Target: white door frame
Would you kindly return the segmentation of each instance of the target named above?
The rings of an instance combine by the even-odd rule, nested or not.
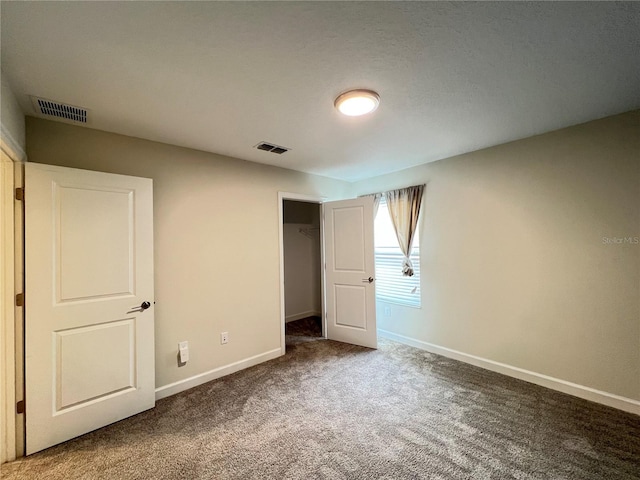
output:
[[[311,203],[317,203],[320,209],[322,204],[326,199],[326,197],[285,192],[278,192],[279,238],[280,279],[280,314],[281,336],[280,344],[282,356],[286,353],[285,334],[285,299],[284,276],[284,244],[283,231],[284,225],[283,204],[284,200],[301,201]],[[324,240],[323,223],[321,217],[320,226],[320,231],[321,279],[320,283],[321,287],[321,314],[323,329],[323,335],[326,335],[326,323],[324,289],[325,274],[324,265]]]
[[[23,364],[17,357],[16,342],[22,335],[17,331],[18,317],[22,312],[22,307],[15,307],[15,294],[23,290],[18,278],[22,274],[22,270],[17,262],[21,261],[21,245],[15,243],[21,239],[21,215],[16,215],[17,210],[21,205],[15,202],[15,187],[21,185],[21,170],[25,155],[21,149],[12,148],[10,138],[5,139],[5,131],[3,127],[3,137],[0,141],[2,160],[0,166],[2,170],[0,189],[0,206],[2,222],[0,226],[0,243],[2,247],[0,255],[0,362],[2,366],[0,370],[0,463],[13,460],[22,454],[22,447],[16,442],[22,429],[16,409],[16,401],[23,396],[18,394],[17,382],[22,380],[16,376],[16,367]]]

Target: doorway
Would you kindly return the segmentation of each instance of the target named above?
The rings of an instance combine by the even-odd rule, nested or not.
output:
[[[284,232],[285,225],[284,217],[285,201],[291,201],[312,204],[313,212],[317,207],[319,227],[315,227],[313,220],[305,217],[303,226],[292,227],[295,234],[319,235],[319,258],[311,261],[313,265],[320,265],[319,274],[311,277],[313,282],[318,279],[320,287],[320,298],[321,338],[377,349],[377,340],[375,310],[375,270],[373,232],[373,200],[372,196],[327,202],[322,198],[298,194],[278,192],[280,256],[280,299],[281,355],[286,354],[286,320],[295,321],[296,311],[286,311]],[[313,307],[298,314],[315,313]],[[299,218],[293,217],[292,221],[299,222]]]
[[[321,207],[320,203],[288,199],[283,199],[282,208],[282,240],[284,271],[284,314],[285,346],[324,337],[322,322],[322,301],[321,236],[320,231]]]

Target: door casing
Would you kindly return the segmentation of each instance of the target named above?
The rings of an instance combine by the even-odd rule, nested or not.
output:
[[[284,223],[284,217],[283,206],[285,200],[302,201],[317,204],[320,209],[322,204],[326,199],[326,197],[284,192],[278,192],[279,237],[280,281],[280,314],[281,336],[280,344],[281,348],[281,355],[286,354],[285,335],[285,303],[284,268],[284,233],[283,229]],[[320,281],[321,289],[321,311],[323,336],[326,335],[326,320],[324,294],[325,285],[324,252],[324,240],[323,223],[321,218],[320,225],[320,235],[321,277]]]
[[[2,212],[0,251],[1,260],[0,274],[2,278],[0,282],[1,307],[0,318],[0,364],[2,365],[0,375],[0,463],[13,460],[24,455],[24,415],[16,413],[16,402],[23,400],[24,385],[23,380],[23,356],[22,349],[23,327],[23,308],[15,305],[15,294],[23,292],[23,225],[22,202],[15,200],[15,189],[23,186],[23,165],[26,155],[10,138],[4,138],[4,128],[3,137],[0,141],[0,147],[2,158],[1,166],[2,170],[0,190],[0,208]]]
[[[0,229],[0,242],[2,246],[0,253],[0,293],[1,297],[0,324],[0,357],[2,364],[0,371],[0,463],[16,459],[15,431],[16,427],[15,416],[15,358],[14,297],[15,293],[14,276],[14,204],[13,200],[14,184],[14,161],[2,149],[1,154],[0,191],[0,207],[2,211]]]

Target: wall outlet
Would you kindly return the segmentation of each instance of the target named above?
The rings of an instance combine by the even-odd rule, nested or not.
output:
[[[220,340],[221,344],[227,344],[229,341],[229,333],[227,332],[222,332],[220,335]]]
[[[387,306],[384,306],[384,316],[391,316],[391,307]]]

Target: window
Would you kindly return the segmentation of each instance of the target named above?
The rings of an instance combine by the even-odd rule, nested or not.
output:
[[[419,237],[417,230],[414,237],[412,252],[410,257],[414,270],[414,275],[410,277],[402,275],[402,262],[404,257],[398,243],[393,225],[391,221],[385,200],[383,195],[380,201],[378,212],[376,216],[374,226],[376,281],[376,299],[381,301],[414,307],[421,307],[420,281]]]

